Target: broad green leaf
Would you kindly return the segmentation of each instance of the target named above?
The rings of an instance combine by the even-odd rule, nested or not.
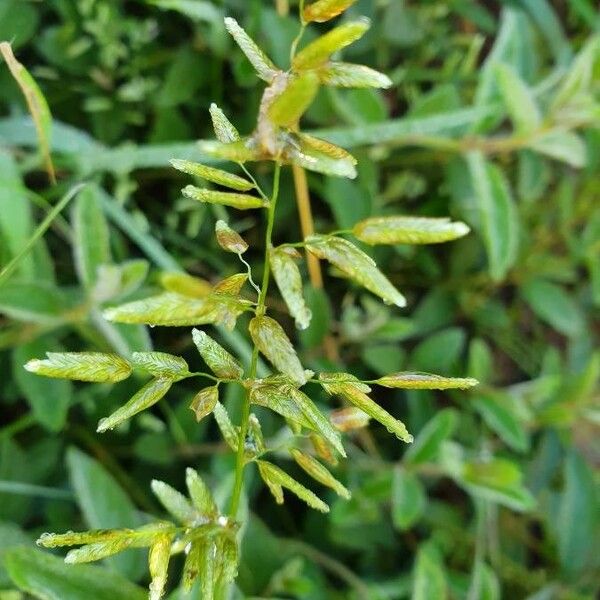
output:
[[[505,506],[519,512],[531,510],[536,504],[535,499],[527,489],[521,484],[522,474],[518,464],[505,459],[495,458],[485,462],[469,462],[464,465],[460,479],[465,488],[474,495]]]
[[[201,514],[209,519],[215,519],[218,515],[218,509],[214,501],[211,493],[208,487],[197,472],[191,468],[186,468],[186,484],[191,499],[195,507]]]
[[[146,299],[132,302],[105,310],[103,314],[107,320],[121,323],[175,326],[199,325],[211,323],[224,324],[227,328],[232,329],[238,316],[249,309],[250,304],[246,301],[226,294],[212,294],[202,299],[194,299],[175,293],[164,293]]]
[[[94,529],[103,529],[134,528],[141,524],[139,514],[135,506],[111,474],[106,471],[103,465],[75,448],[70,448],[67,452],[67,464],[70,478],[75,494],[77,502],[83,514],[87,526]],[[120,556],[110,559],[109,563],[118,568],[119,571],[133,579],[137,579],[145,570],[143,554],[137,552],[128,552]]]
[[[133,396],[129,401],[114,412],[109,416],[100,420],[97,428],[97,432],[104,432],[113,428],[142,411],[152,406],[160,400],[169,390],[173,383],[172,379],[168,377],[160,377],[150,381]]]
[[[440,243],[454,240],[467,234],[470,230],[468,226],[461,222],[453,222],[448,218],[431,218],[421,217],[392,216],[388,217],[372,217],[359,222],[352,228],[353,235],[363,242],[370,244],[425,244]]]
[[[157,378],[168,378],[174,381],[186,378],[190,375],[188,364],[183,358],[168,353],[160,352],[134,352],[131,359],[132,364],[136,367],[141,368]]]
[[[434,598],[442,600],[448,597],[447,585],[445,571],[443,565],[436,549],[431,545],[424,544],[419,547],[413,572],[413,588],[411,600],[430,600]]]
[[[325,513],[329,513],[329,507],[311,491],[303,486],[278,467],[266,461],[259,460],[257,463],[261,477],[268,484],[288,489],[311,507],[321,512]],[[282,503],[284,496],[276,496],[277,503]]]
[[[305,239],[306,247],[312,254],[331,263],[351,278],[373,293],[381,297],[385,303],[402,307],[406,305],[406,301],[404,297],[379,270],[373,260],[353,244],[345,239],[333,236],[313,235]]]
[[[10,577],[18,588],[35,597],[44,600],[98,600],[147,600],[147,594],[145,590],[131,583],[124,577],[114,571],[95,566],[81,565],[65,565],[62,560],[47,553],[28,548],[17,548],[6,552],[5,564]]]
[[[303,426],[319,433],[344,457],[345,454],[339,434],[333,427],[329,421],[316,406],[309,397],[291,383],[283,378],[277,376],[261,380],[257,380],[250,390],[250,402],[264,406]]]
[[[279,71],[275,65],[248,35],[235,19],[228,17],[225,20],[225,27],[235,40],[254,68],[260,78],[270,84]]]
[[[46,169],[52,183],[55,183],[55,172],[50,153],[51,143],[51,137],[52,119],[47,102],[38,85],[27,70],[14,56],[10,43],[6,42],[0,42],[0,51],[12,75],[18,84],[22,91],[35,125],[39,145]]]
[[[228,119],[220,108],[214,103],[212,103],[209,109],[216,138],[223,144],[228,144],[238,142],[240,138],[238,131]]]
[[[426,503],[426,495],[424,487],[419,479],[415,474],[400,467],[394,469],[393,475],[391,507],[392,520],[396,528],[400,531],[405,531],[409,529],[420,520],[424,512]]]
[[[243,375],[243,369],[237,360],[224,348],[204,332],[194,328],[192,331],[193,340],[202,358],[213,373],[218,377],[226,379],[240,379]]]
[[[309,326],[312,315],[305,302],[302,290],[302,278],[298,267],[295,260],[297,253],[291,253],[286,247],[270,249],[269,256],[270,266],[275,280],[282,296],[292,316],[294,317],[297,328],[303,330]]]
[[[364,17],[355,21],[346,23],[335,28],[318,38],[300,51],[294,58],[292,62],[292,69],[297,72],[318,67],[324,64],[332,54],[346,47],[362,37],[370,26],[370,21]]]
[[[393,83],[388,76],[364,65],[340,62],[330,62],[316,70],[319,80],[322,84],[336,87],[349,88],[382,88],[386,89],[392,86]]]
[[[499,90],[515,128],[516,133],[521,134],[527,134],[539,128],[541,124],[541,116],[540,111],[535,101],[532,91],[513,68],[506,64],[498,63],[493,66]]]
[[[550,157],[565,163],[575,168],[581,168],[585,166],[587,162],[587,152],[585,144],[581,137],[571,131],[565,131],[558,129],[554,129],[541,136],[534,137],[527,143],[527,147],[539,153]]]
[[[302,116],[306,111],[316,96],[319,86],[319,81],[316,74],[310,71],[296,76],[290,76],[286,86],[282,93],[275,97],[268,109],[268,116],[273,123],[281,127],[294,128]]]
[[[186,160],[176,159],[172,159],[170,162],[173,167],[178,170],[193,176],[201,178],[225,187],[240,191],[247,191],[255,187],[253,183],[244,178],[226,171],[212,167]]]
[[[11,318],[19,321],[35,323],[42,325],[56,325],[64,321],[64,312],[70,308],[69,297],[59,289],[44,283],[14,283],[10,282],[0,287],[0,311]]]
[[[98,278],[98,268],[102,265],[112,263],[109,242],[109,231],[96,186],[87,185],[77,196],[71,218],[73,229],[73,248],[76,268],[79,279],[87,289],[93,288]]]
[[[226,409],[221,403],[217,402],[213,412],[216,421],[223,438],[233,451],[237,451],[238,445],[238,440],[239,436],[237,431],[230,419]]]
[[[339,15],[356,2],[356,0],[317,0],[310,4],[306,5],[302,13],[302,19],[306,22],[325,22]]]
[[[65,425],[69,408],[73,395],[73,386],[68,380],[47,380],[30,373],[23,368],[24,364],[35,356],[40,354],[47,348],[48,338],[42,337],[23,344],[14,349],[12,357],[14,378],[17,385],[30,407],[35,420],[43,427],[54,432],[60,431]]]
[[[564,487],[559,502],[556,529],[558,540],[558,553],[563,571],[568,574],[585,574],[594,562],[598,517],[597,513],[598,499],[597,487],[594,483],[594,474],[586,462],[575,450],[571,448],[564,463]]]
[[[314,479],[320,483],[334,490],[340,496],[346,499],[350,499],[351,495],[350,491],[343,485],[319,462],[311,456],[293,448],[290,451],[296,463],[308,474]]]
[[[487,163],[484,157],[480,152],[474,151],[467,154],[467,161],[471,177],[471,182],[475,193],[482,231],[481,232],[487,252],[490,275],[496,281],[501,281],[515,261],[518,244],[519,228],[516,211],[508,183],[499,168],[494,165]]]
[[[186,497],[169,485],[164,482],[154,479],[151,483],[151,489],[160,502],[168,512],[180,522],[188,526],[196,521],[199,515],[197,511]]]
[[[253,341],[260,352],[281,372],[289,376],[294,383],[304,385],[307,380],[307,374],[303,368],[292,344],[280,324],[270,317],[263,315],[254,317],[250,322],[249,331]]]
[[[244,210],[267,207],[268,202],[258,197],[247,194],[243,194],[230,192],[223,192],[199,188],[188,184],[181,192],[185,197],[205,203],[229,206],[240,210]]]
[[[374,381],[378,385],[390,388],[413,389],[434,389],[438,390],[451,389],[466,389],[478,385],[478,380],[471,378],[454,378],[419,372],[399,372],[393,374],[387,375]]]
[[[148,558],[151,581],[149,588],[149,600],[160,600],[164,592],[168,574],[168,565],[169,565],[172,535],[166,534],[157,536],[149,551],[149,558]]]
[[[199,391],[194,397],[190,405],[190,409],[195,413],[196,421],[199,422],[205,417],[212,413],[216,406],[219,399],[219,392],[217,386],[209,386],[211,387],[206,387]]]
[[[115,354],[96,352],[67,352],[61,353],[47,352],[47,359],[34,359],[27,362],[24,367],[28,371],[42,376],[92,382],[120,382],[131,375],[131,366],[128,361]]]
[[[435,460],[440,450],[442,443],[453,434],[457,424],[458,418],[457,412],[453,409],[448,408],[440,411],[432,418],[418,434],[414,443],[407,451],[404,456],[404,461],[408,464],[418,464]]]
[[[521,289],[522,296],[537,316],[562,334],[574,337],[580,334],[585,329],[585,321],[579,306],[569,294],[560,285],[541,279],[533,279],[526,283]]]
[[[374,401],[365,393],[363,385],[350,381],[344,381],[343,378],[348,376],[344,374],[320,373],[319,378],[320,382],[324,389],[330,394],[335,395],[339,395],[371,417],[385,426],[388,431],[394,434],[401,440],[407,443],[411,443],[414,437],[408,433],[404,424],[395,418]],[[339,377],[338,381],[334,382],[337,375]]]
[[[479,412],[486,424],[510,447],[519,452],[526,452],[529,448],[529,437],[525,426],[512,406],[510,396],[500,393],[489,393],[476,396],[471,403],[475,409]]]
[[[240,255],[244,253],[248,249],[248,245],[242,237],[235,231],[229,227],[225,221],[217,220],[215,227],[215,231],[218,244],[223,250]]]

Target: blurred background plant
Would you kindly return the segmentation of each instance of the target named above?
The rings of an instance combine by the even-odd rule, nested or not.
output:
[[[387,91],[322,89],[304,120],[321,137],[352,150],[358,160],[356,181],[308,176],[317,231],[345,230],[369,215],[451,216],[469,223],[475,233],[444,247],[398,246],[369,250],[408,298],[408,308],[393,311],[325,271],[326,290],[309,289],[313,323],[298,338],[305,366],[349,371],[367,379],[407,368],[477,378],[484,383],[470,392],[387,391],[376,399],[416,435],[410,448],[373,426],[373,437],[357,435],[336,475],[354,494],[350,502],[323,494],[333,508],[329,517],[314,513],[292,500],[276,508],[258,483],[249,488],[251,510],[244,534],[238,588],[243,598],[594,598],[599,588],[598,478],[600,247],[600,18],[592,1],[515,0],[506,2],[359,0],[347,14],[370,16],[374,25],[364,38],[344,52],[345,60],[367,64],[390,75],[395,85]],[[212,424],[195,424],[187,408],[196,390],[184,386],[125,428],[98,439],[94,433],[98,419],[129,399],[137,383],[94,387],[36,378],[21,366],[48,349],[132,352],[156,347],[185,356],[193,351],[187,331],[112,324],[100,317],[103,306],[147,295],[181,271],[206,279],[237,272],[238,264],[220,252],[211,232],[221,212],[178,196],[183,179],[168,167],[170,157],[208,161],[193,140],[213,137],[207,107],[215,100],[245,133],[252,129],[262,91],[247,61],[225,33],[222,17],[233,14],[279,65],[288,64],[288,47],[298,31],[294,2],[159,0],[0,0],[0,34],[37,81],[53,114],[50,144],[59,183],[49,186],[34,126],[18,86],[5,66],[0,69],[0,274],[2,425],[0,429],[0,588],[5,598],[143,598],[145,559],[138,549],[106,561],[105,567],[64,567],[61,561],[31,548],[41,531],[135,526],[160,511],[147,491],[152,477],[182,488],[185,467],[194,466],[225,497],[233,461]],[[276,242],[300,239],[292,177],[283,173]],[[256,217],[231,213],[230,220],[261,257]],[[249,350],[237,336],[221,331],[222,338],[242,356]],[[233,389],[225,404],[237,421],[240,399]],[[90,183],[73,201],[67,192],[83,178]],[[310,25],[307,40],[328,25]],[[31,238],[36,242],[30,254],[21,252]],[[187,597],[179,590],[170,590],[172,599]],[[266,435],[279,434],[274,419]]]

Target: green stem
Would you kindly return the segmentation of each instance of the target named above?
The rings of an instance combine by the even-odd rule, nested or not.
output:
[[[263,277],[256,312],[257,316],[265,315],[266,310],[265,305],[270,276],[269,253],[272,246],[272,236],[275,212],[279,191],[281,165],[276,161],[273,179],[273,189],[268,211],[267,224],[265,238],[265,253]],[[229,515],[232,519],[236,518],[239,506],[243,484],[243,473],[245,464],[244,457],[244,448],[250,413],[250,406],[249,395],[246,394],[242,410],[242,414],[236,459],[235,479]],[[258,348],[254,343],[249,374],[249,379],[255,379],[258,361]]]

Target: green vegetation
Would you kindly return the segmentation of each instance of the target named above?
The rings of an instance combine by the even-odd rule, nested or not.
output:
[[[520,0],[489,5],[468,0],[390,1],[146,0],[5,0],[0,6],[0,299],[3,420],[0,429],[0,599],[240,598],[591,599],[599,592],[598,456],[600,256],[600,18],[589,0],[552,4],[544,0]]]

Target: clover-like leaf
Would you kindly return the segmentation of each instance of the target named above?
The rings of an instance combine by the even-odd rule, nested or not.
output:
[[[218,244],[224,250],[239,255],[243,254],[248,249],[248,245],[242,237],[237,232],[232,229],[222,220],[217,220],[215,227],[215,231]]]
[[[209,386],[211,387],[206,387],[199,391],[194,397],[190,405],[190,409],[194,412],[197,422],[200,422],[203,418],[212,413],[219,399],[219,392],[217,386]]]
[[[132,368],[128,361],[116,354],[96,352],[73,352],[57,353],[47,352],[47,359],[33,359],[25,364],[25,369],[36,374],[54,378],[62,378],[90,382],[118,382],[124,380],[131,374]]]
[[[291,314],[294,318],[298,329],[305,329],[309,326],[312,315],[306,304],[302,291],[302,278],[299,270],[294,258],[297,254],[289,251],[290,249],[283,247],[270,250],[269,255],[270,266],[275,280],[282,296]]]
[[[478,381],[473,378],[461,378],[445,377],[429,373],[415,372],[399,372],[381,377],[373,382],[381,386],[391,388],[414,389],[433,389],[437,390],[450,389],[467,389],[477,385]]]
[[[320,463],[315,459],[309,455],[304,453],[297,449],[291,449],[290,451],[296,463],[307,473],[314,479],[324,485],[334,490],[340,496],[346,499],[350,499],[351,494],[347,488],[342,484]]]
[[[225,20],[225,27],[235,40],[254,68],[260,78],[269,83],[271,82],[279,70],[259,47],[248,35],[235,19],[228,17]]]
[[[228,144],[237,142],[240,140],[240,136],[236,128],[229,120],[224,113],[215,103],[211,103],[209,110],[215,135],[221,144]]]
[[[316,70],[319,80],[322,84],[335,87],[350,88],[380,88],[387,89],[394,84],[388,76],[364,65],[341,62],[329,62]]]
[[[235,358],[224,348],[204,332],[193,328],[192,333],[193,340],[200,354],[207,365],[216,376],[225,379],[238,379],[242,377],[243,373],[243,368]]]
[[[294,58],[292,64],[293,70],[297,72],[318,67],[327,62],[330,56],[361,38],[370,26],[370,20],[364,17],[357,20],[340,25],[317,39],[301,50]]]
[[[260,474],[262,478],[271,490],[285,488],[289,490],[305,502],[311,507],[324,513],[329,513],[329,506],[325,503],[312,492],[291,477],[281,469],[270,462],[259,460],[257,462]],[[283,493],[274,493],[277,503],[281,504],[283,501]]]
[[[112,429],[121,423],[129,419],[138,413],[150,407],[160,400],[168,391],[173,383],[173,379],[166,377],[160,377],[150,381],[133,396],[126,404],[122,406],[109,416],[100,420],[96,431],[101,432]]]
[[[312,254],[331,263],[351,278],[373,293],[381,297],[386,304],[394,304],[400,307],[407,305],[404,297],[379,270],[372,259],[348,240],[335,236],[313,235],[305,239],[306,247]]]
[[[307,380],[307,376],[303,368],[292,344],[280,324],[270,317],[263,315],[254,317],[251,321],[249,327],[249,331],[252,339],[261,353],[281,372],[289,376],[292,381],[301,385],[305,384]]]
[[[223,170],[186,160],[173,159],[169,162],[176,169],[183,172],[232,189],[240,191],[247,191],[255,187],[253,183],[242,177]]]
[[[245,194],[230,192],[223,192],[201,188],[189,185],[182,190],[182,193],[185,197],[205,203],[229,206],[241,210],[261,208],[268,206],[268,202],[259,197]]]
[[[374,401],[362,390],[360,386],[351,381],[343,382],[333,382],[332,373],[320,373],[319,379],[324,389],[330,394],[339,395],[371,417],[385,426],[390,432],[395,434],[401,440],[410,444],[413,440],[413,436],[409,434],[404,424],[395,418]]]
[[[306,22],[325,22],[337,16],[346,10],[356,2],[356,0],[318,0],[304,7],[302,14],[302,19]]]
[[[465,236],[471,229],[463,222],[453,222],[446,218],[436,218],[397,216],[388,217],[374,217],[363,220],[355,224],[352,231],[356,238],[368,244],[427,244],[447,242]]]
[[[155,377],[160,377],[169,378],[175,381],[188,377],[190,374],[188,364],[183,358],[167,353],[166,352],[133,352],[131,360],[133,365],[143,369]]]

